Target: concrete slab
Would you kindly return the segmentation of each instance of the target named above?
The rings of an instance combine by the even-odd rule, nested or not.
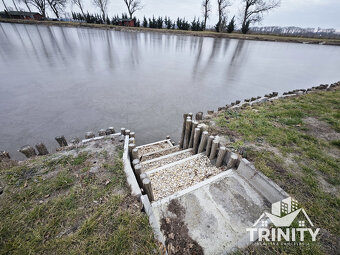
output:
[[[180,231],[176,233],[173,222],[177,222],[177,225],[188,232],[189,246],[203,250],[205,254],[225,254],[232,251],[235,248],[242,248],[251,244],[246,228],[251,227],[264,210],[270,210],[270,202],[265,198],[234,170],[228,170],[202,184],[201,183],[180,192],[168,198],[152,203],[152,208],[156,219],[167,240],[166,242],[168,246],[178,238],[183,238]],[[167,226],[167,221],[171,230],[171,234]]]

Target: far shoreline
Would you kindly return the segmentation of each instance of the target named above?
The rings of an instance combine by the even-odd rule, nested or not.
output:
[[[17,19],[6,19],[0,18],[0,23],[32,24],[36,24],[50,26],[80,27],[81,28],[93,28],[120,31],[148,32],[153,32],[169,34],[182,35],[195,36],[200,37],[223,38],[231,39],[248,40],[259,41],[280,42],[295,43],[310,44],[323,45],[340,46],[340,39],[319,38],[315,38],[292,36],[271,35],[259,34],[223,33],[219,33],[212,31],[197,31],[170,29],[159,29],[139,27],[131,27],[119,26],[103,24],[98,24],[78,22],[52,21],[23,20]]]

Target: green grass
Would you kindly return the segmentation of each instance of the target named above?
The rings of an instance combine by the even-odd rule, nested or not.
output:
[[[256,168],[275,181],[286,191],[297,199],[303,206],[314,223],[334,237],[340,236],[340,216],[339,212],[340,204],[339,192],[340,178],[340,158],[329,152],[331,149],[339,151],[339,140],[327,141],[311,131],[311,127],[305,123],[304,118],[314,118],[325,123],[330,131],[340,132],[340,90],[330,92],[319,92],[293,98],[286,99],[251,107],[238,111],[227,110],[219,114],[214,120],[218,127],[210,126],[211,132],[234,133],[236,141],[228,145],[246,152],[246,156],[255,164]],[[309,248],[317,254],[321,252],[327,254],[328,243],[321,240],[321,245],[298,249],[294,254],[302,254],[310,252]],[[335,189],[335,194],[330,191],[320,182],[320,178],[324,180],[327,185]],[[284,252],[283,248],[278,248],[277,252]]]
[[[146,215],[142,213],[136,198],[130,196],[126,181],[121,155],[121,150],[117,149],[113,158],[109,157],[107,152],[101,154],[101,157],[106,158],[103,171],[94,175],[89,173],[90,163],[99,159],[88,153],[80,153],[76,156],[46,157],[42,159],[27,161],[22,165],[9,168],[0,168],[0,182],[5,185],[5,191],[0,197],[0,254],[154,254],[158,252],[158,245],[155,240]]]

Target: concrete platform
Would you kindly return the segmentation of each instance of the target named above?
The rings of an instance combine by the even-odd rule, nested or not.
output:
[[[156,219],[167,241],[166,242],[169,248],[174,248],[176,239],[188,239],[188,249],[203,250],[204,254],[225,254],[231,251],[235,248],[242,248],[251,244],[246,228],[250,228],[262,213],[270,208],[270,202],[263,196],[247,181],[238,174],[237,171],[231,169],[197,184],[185,190],[180,191],[168,197],[152,203],[152,209]],[[176,225],[181,229],[176,233]]]

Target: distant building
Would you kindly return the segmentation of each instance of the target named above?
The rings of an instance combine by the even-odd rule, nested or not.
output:
[[[37,20],[42,20],[43,18],[43,17],[40,13],[34,12],[15,11],[8,11],[4,10],[6,11],[0,12],[0,17],[2,18],[19,19]]]
[[[119,19],[118,21],[118,25],[121,26],[134,27],[135,25],[135,20],[133,19]]]

